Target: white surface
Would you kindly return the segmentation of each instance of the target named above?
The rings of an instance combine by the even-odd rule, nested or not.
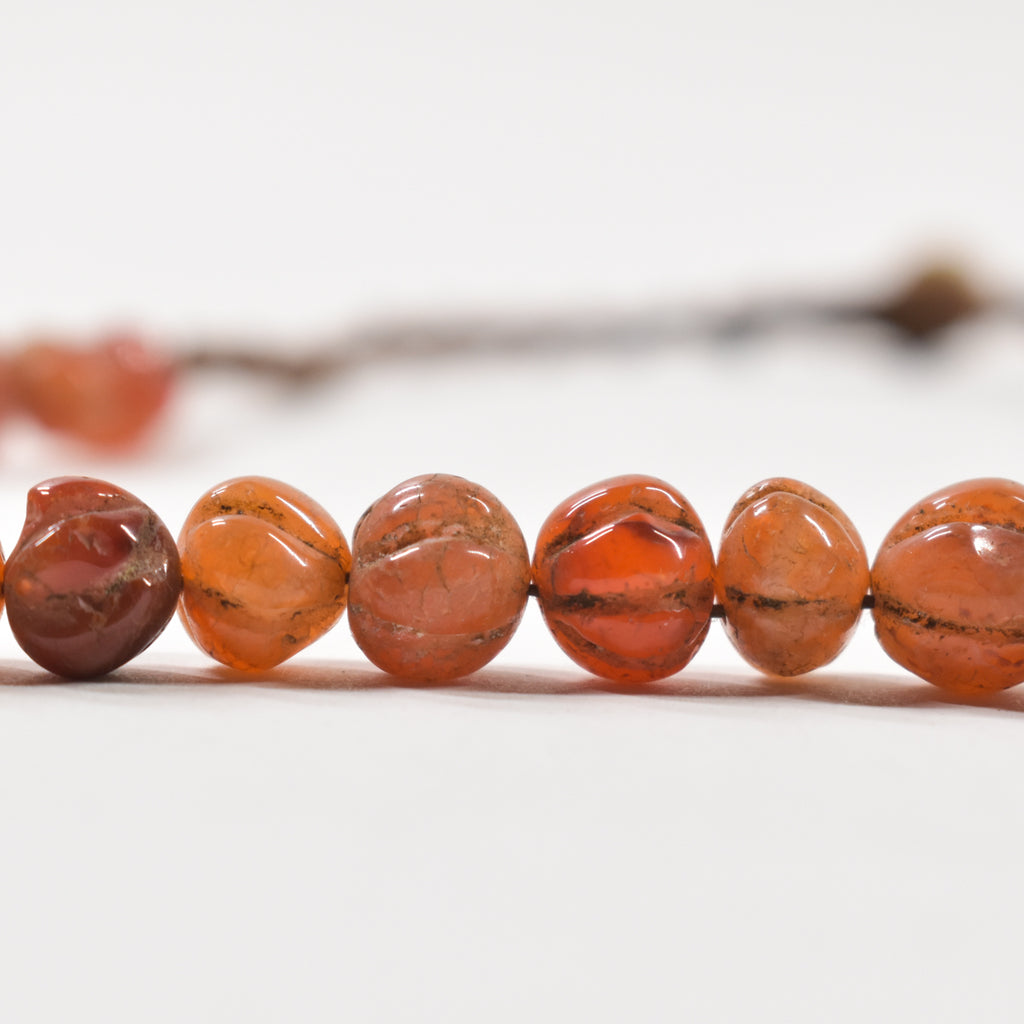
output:
[[[367,668],[343,627],[268,680],[238,683],[194,655],[177,624],[115,682],[51,686],[3,636],[0,645],[0,897],[0,1015],[4,1021],[587,1020],[813,1021],[1015,1019],[1017,933],[1024,905],[1014,854],[1023,839],[1021,693],[978,708],[949,703],[884,659],[866,623],[839,663],[802,684],[770,685],[743,667],[717,629],[688,671],[643,695],[614,692],[575,672],[554,647],[534,610],[495,667],[459,687],[394,687]],[[1,231],[0,328],[13,337],[41,322],[81,328],[128,315],[156,328],[317,329],[376,311],[731,295],[878,281],[906,255],[935,242],[958,241],[1007,281],[1024,281],[1021,10],[1017,5],[855,4],[242,4],[0,3]],[[825,340],[795,332],[722,353],[706,347],[579,360],[458,362],[366,373],[298,398],[223,380],[191,388],[150,457],[108,462],[48,445],[15,426],[4,437],[0,527],[7,551],[17,536],[26,486],[62,471],[108,476],[146,498],[176,532],[194,498],[220,479],[252,471],[285,478],[318,498],[349,529],[368,502],[408,475],[440,469],[480,480],[508,503],[531,541],[548,509],[577,487],[618,472],[650,471],[679,485],[716,537],[729,506],[754,480],[780,473],[808,479],[847,509],[873,551],[890,523],[928,490],[969,475],[1023,476],[1019,439],[1024,347],[1008,329],[980,326],[933,361],[914,360],[856,332]]]

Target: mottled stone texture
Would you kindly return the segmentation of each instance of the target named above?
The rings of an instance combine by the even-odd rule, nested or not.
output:
[[[528,595],[530,558],[519,526],[498,499],[486,489],[456,476],[430,475],[405,481],[373,504],[357,524],[354,534],[349,617],[354,639],[373,664],[394,675],[428,681],[442,681],[466,675],[485,665],[505,646],[520,621]]]
[[[926,497],[903,516],[884,539],[871,572],[876,632],[883,648],[898,663],[932,683],[957,690],[996,690],[1024,682],[1024,486],[1004,479],[976,479],[952,485]]]
[[[725,630],[741,655],[759,670],[784,677],[806,673],[834,659],[853,634],[869,584],[868,560],[863,542],[851,521],[831,500],[810,486],[787,478],[772,478],[755,485],[738,500],[726,521],[718,559],[717,590],[725,615]]]
[[[230,479],[209,491],[191,510],[179,537],[184,583],[179,616],[196,644],[213,658],[237,670],[264,670],[279,664],[326,633],[344,612],[351,559],[349,548],[336,522],[321,506],[300,491],[279,481],[260,477]]]
[[[544,618],[559,645],[575,661],[590,672],[618,682],[640,683],[668,676],[682,668],[698,650],[707,632],[714,599],[714,558],[702,523],[686,499],[670,485],[651,477],[632,475],[607,480],[579,491],[556,508],[541,527],[532,569]]]
[[[29,492],[24,530],[7,563],[4,587],[11,627],[17,641],[32,659],[51,672],[71,678],[97,677],[110,672],[140,653],[159,635],[173,613],[182,584],[177,549],[169,532],[154,512],[133,495],[107,482],[84,478],[60,478],[42,483]]]

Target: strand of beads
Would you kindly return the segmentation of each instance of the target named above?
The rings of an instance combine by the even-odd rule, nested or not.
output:
[[[888,533],[870,571],[863,542],[849,519],[827,496],[786,477],[763,481],[741,497],[727,519],[716,564],[704,526],[686,499],[664,481],[642,476],[617,477],[577,492],[556,508],[542,526],[531,565],[522,530],[494,494],[457,476],[433,475],[406,481],[375,502],[355,526],[352,551],[332,517],[312,499],[282,482],[241,477],[213,488],[193,507],[176,546],[162,521],[138,498],[111,484],[85,478],[60,478],[31,489],[24,531],[0,576],[14,637],[36,663],[67,678],[90,678],[112,671],[146,648],[165,627],[176,607],[196,644],[225,665],[254,672],[269,669],[315,641],[339,620],[347,604],[354,639],[373,664],[394,675],[440,682],[461,677],[484,666],[510,641],[532,590],[557,644],[585,669],[618,682],[642,684],[681,670],[700,648],[716,610],[739,653],[758,670],[781,676],[800,675],[832,661],[849,642],[864,604],[871,604],[880,644],[898,663],[938,686],[995,691],[1024,681],[1024,486],[998,478],[969,481],[935,492],[911,508]]]

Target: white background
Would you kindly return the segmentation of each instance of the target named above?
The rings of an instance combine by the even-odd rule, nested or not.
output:
[[[582,676],[558,653],[534,610],[494,667],[458,687],[397,687],[367,667],[343,626],[269,679],[243,682],[204,663],[175,623],[144,657],[106,682],[55,685],[2,637],[0,703],[0,1020],[14,1021],[1014,1020],[1024,896],[1015,859],[1024,838],[1022,696],[1012,691],[985,708],[952,704],[884,659],[865,621],[850,650],[828,670],[786,685],[763,681],[736,657],[718,629],[686,672],[642,694],[618,693]],[[969,258],[995,289],[1024,283],[1024,80],[1019,3],[882,3],[346,2],[0,3],[0,332],[11,347],[37,328],[78,331],[133,321],[172,341],[200,328],[302,338],[377,314],[633,305],[658,300],[728,302],[775,293],[871,293],[933,250]],[[960,333],[930,358],[892,349],[877,332],[789,330],[727,351],[705,344],[657,352],[631,347],[593,357],[461,360],[372,369],[297,395],[242,379],[191,382],[152,448],[134,459],[98,459],[9,424],[0,443],[0,528],[5,551],[17,540],[26,487],[58,472],[108,476],[153,504],[176,533],[194,499],[219,480],[248,472],[282,477],[318,498],[348,530],[372,499],[414,473],[451,471],[485,483],[515,512],[530,543],[548,510],[578,487],[619,472],[652,472],[679,486],[716,537],[732,501],[757,479],[780,473],[806,479],[839,501],[872,549],[910,503],[947,482],[981,474],[1024,478],[1020,445],[1024,350],[1018,330],[992,322]]]

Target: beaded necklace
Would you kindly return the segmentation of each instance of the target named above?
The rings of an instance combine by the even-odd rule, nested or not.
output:
[[[370,662],[396,676],[438,681],[463,677],[486,664],[508,643],[532,594],[556,642],[577,664],[613,682],[641,685],[677,672],[691,660],[717,616],[740,654],[757,669],[776,676],[797,676],[831,662],[848,643],[863,608],[871,608],[880,645],[900,664],[936,685],[961,690],[997,690],[1024,681],[1024,487],[1006,480],[972,480],[935,492],[911,508],[890,530],[872,567],[857,529],[837,505],[811,486],[784,477],[764,481],[743,494],[727,518],[716,558],[697,512],[669,483],[647,476],[616,477],[575,493],[547,517],[531,560],[520,527],[493,493],[458,477],[435,475],[407,480],[373,504],[354,529],[352,551],[331,515],[307,495],[279,481],[258,477],[232,479],[203,495],[188,517],[177,544],[151,508],[116,485],[85,478],[59,478],[31,489],[25,528],[6,566],[4,593],[15,638],[36,663],[65,678],[90,678],[112,672],[150,645],[178,608],[188,634],[208,655],[233,668],[259,672],[279,664],[330,630],[347,608],[353,635]],[[303,381],[369,361],[481,348],[530,349],[543,337],[591,346],[628,328],[652,341],[678,340],[690,331],[725,338],[781,320],[878,321],[906,340],[931,341],[948,327],[983,312],[1020,315],[1014,304],[987,301],[955,271],[933,267],[884,302],[822,304],[800,302],[715,314],[634,315],[616,320],[468,321],[381,327],[355,333],[314,357],[251,357],[209,343],[174,361],[133,336],[113,336],[86,350],[49,342],[30,344],[7,360],[6,405],[58,430],[105,448],[138,444],[168,402],[181,371],[210,367],[248,369]]]

